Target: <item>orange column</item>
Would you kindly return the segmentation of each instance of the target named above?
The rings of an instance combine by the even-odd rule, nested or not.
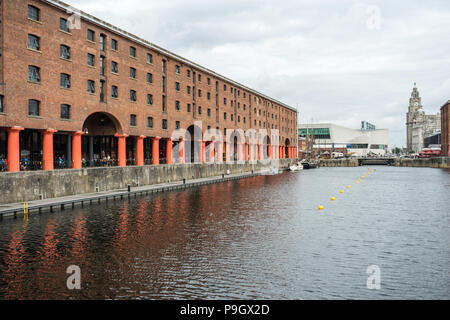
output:
[[[73,133],[72,134],[72,168],[75,169],[81,169],[82,167],[82,152],[81,141],[81,137],[84,133],[82,131],[78,131]]]
[[[242,161],[243,160],[243,156],[242,147],[243,147],[242,143],[238,142],[237,145],[237,159],[238,161]]]
[[[223,162],[223,143],[222,141],[218,141],[217,144],[217,150],[218,148],[217,153],[218,155],[217,156],[218,162],[221,163]]]
[[[116,136],[118,140],[118,165],[119,167],[123,167],[126,166],[126,139],[128,136],[129,135],[119,134],[115,134],[115,138]]]
[[[206,142],[204,141],[199,141],[201,145],[201,162],[204,163],[205,163],[205,148]]]
[[[259,160],[259,145],[257,144],[255,144],[255,160]]]
[[[136,165],[139,166],[143,166],[144,164],[144,150],[143,141],[145,137],[146,136],[137,136],[136,138],[135,136],[136,142]]]
[[[160,164],[159,153],[159,139],[160,141],[161,137],[153,137],[152,140],[152,157],[153,159],[152,164],[154,165],[158,165]]]
[[[16,127],[7,128],[8,134],[8,153],[7,157],[8,165],[8,172],[16,172],[20,171],[20,131],[24,130],[24,127]]]
[[[230,144],[231,143],[227,142],[225,144],[225,161],[228,162],[230,161]]]
[[[213,163],[215,159],[214,160],[215,156],[215,149],[214,151],[215,142],[213,141],[211,141],[209,145],[209,162],[212,163]]]
[[[249,147],[248,143],[245,143],[245,151],[244,153],[245,157],[245,161],[248,161],[249,159]]]
[[[173,143],[171,138],[169,138],[165,141],[167,141],[166,148],[166,154],[167,164],[171,164],[173,163],[172,156],[172,149]]]
[[[271,151],[272,147],[271,144],[268,144],[267,147],[267,156],[270,160],[272,153],[272,149]]]
[[[185,163],[185,159],[184,150],[185,143],[183,139],[184,138],[179,138],[179,162],[180,164],[184,164]]]
[[[53,151],[53,134],[58,131],[57,130],[51,129],[47,129],[43,131],[42,130],[43,138],[43,169],[46,170],[53,170],[54,166]]]
[[[253,144],[249,144],[248,147],[249,156],[248,154],[249,160],[254,160],[253,157]]]

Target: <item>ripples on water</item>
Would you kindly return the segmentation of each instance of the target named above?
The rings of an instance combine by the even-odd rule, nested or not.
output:
[[[367,167],[353,168],[323,168],[273,176],[264,176],[122,201],[111,202],[56,213],[32,214],[27,222],[5,218],[0,224],[0,299],[67,299],[324,299],[449,299],[450,270],[450,171],[425,168],[377,167],[377,171],[357,185],[355,181],[366,171]],[[67,290],[65,269],[70,265],[77,265],[81,267],[82,289],[78,291]],[[366,268],[370,265],[378,265],[381,270],[381,290],[368,290]],[[318,204],[324,205],[325,211],[317,211]],[[330,196],[335,196],[338,201],[330,202]],[[338,193],[345,188],[346,194]]]

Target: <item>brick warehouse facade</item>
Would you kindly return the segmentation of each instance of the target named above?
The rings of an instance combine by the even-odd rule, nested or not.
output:
[[[184,145],[186,138],[172,139],[174,129],[185,128],[192,132],[194,122],[201,122],[203,134],[208,128],[217,129],[226,137],[226,129],[267,130],[267,138],[237,142],[236,153],[239,160],[295,157],[297,140],[297,110],[244,86],[87,14],[75,10],[62,2],[53,0],[13,0],[0,2],[1,27],[0,94],[0,153],[9,172],[28,168],[52,170],[64,158],[64,167],[79,168],[83,165],[113,164],[121,166],[181,162],[185,162]],[[201,152],[199,161],[232,160],[229,142],[219,143],[215,137],[208,141],[198,140]],[[217,151],[206,151],[213,142]],[[177,154],[172,153],[177,144]]]
[[[445,156],[449,157],[450,155],[450,103],[450,99],[447,103],[442,106],[440,110],[441,114],[441,136],[442,154]]]

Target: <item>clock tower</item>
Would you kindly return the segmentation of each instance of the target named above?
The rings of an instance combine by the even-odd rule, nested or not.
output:
[[[409,101],[408,113],[406,115],[407,137],[407,152],[413,151],[417,152],[413,146],[413,129],[415,125],[423,122],[425,113],[422,108],[422,104],[420,95],[416,85],[416,83],[414,83],[413,91],[412,92]]]

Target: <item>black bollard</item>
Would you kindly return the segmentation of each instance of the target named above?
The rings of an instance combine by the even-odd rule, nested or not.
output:
[[[132,186],[128,185],[128,192],[131,192],[131,187]]]

